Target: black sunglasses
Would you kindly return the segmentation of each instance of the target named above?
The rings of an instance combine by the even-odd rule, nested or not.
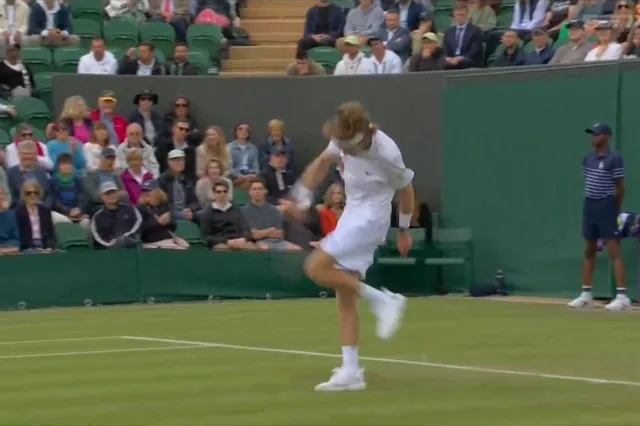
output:
[[[175,106],[178,107],[188,107],[188,104],[184,103],[176,103]]]
[[[189,131],[189,128],[187,127],[182,127],[179,126],[176,128],[180,131]]]
[[[33,132],[26,133],[25,131],[25,133],[21,133],[21,136],[24,137],[29,137],[33,136]]]
[[[140,101],[150,101],[153,100],[149,97],[142,97],[141,96]]]

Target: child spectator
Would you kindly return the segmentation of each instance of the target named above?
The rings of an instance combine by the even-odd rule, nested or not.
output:
[[[15,213],[14,211],[9,209],[9,203],[6,199],[8,193],[3,186],[0,186],[0,255],[18,254],[20,251],[20,239],[19,228]]]
[[[83,149],[86,162],[87,171],[90,171],[98,169],[102,152],[105,147],[110,146],[109,135],[105,124],[101,122],[97,122],[93,124],[91,140],[84,145]]]
[[[173,233],[177,227],[172,215],[166,194],[160,188],[154,188],[155,185],[151,182],[145,182],[142,189],[142,194],[139,200],[138,208],[142,214],[141,239],[144,248],[150,248],[173,249],[182,250],[186,249],[190,246],[184,239],[176,237]]]
[[[119,189],[113,181],[105,181],[100,186],[101,200],[103,207],[98,210],[92,218],[91,223],[91,230],[94,241],[94,246],[96,249],[119,248],[135,248],[137,244],[136,236],[140,228],[142,222],[142,218],[138,209],[130,205],[118,202],[119,196]]]
[[[224,177],[224,168],[221,161],[215,159],[211,159],[206,167],[206,174],[197,182],[195,190],[198,201],[202,209],[204,209],[209,206],[214,199],[213,185],[220,180],[223,180],[227,182],[229,191],[228,194],[228,198],[231,202],[233,198],[233,186],[231,180]]]
[[[88,229],[89,221],[85,213],[86,207],[84,189],[82,181],[78,176],[74,174],[73,157],[68,153],[61,153],[58,158],[56,170],[51,179],[50,187],[51,195],[52,217],[54,223],[65,223],[78,222],[86,229]]]
[[[39,183],[34,180],[28,180],[22,185],[21,198],[22,202],[15,209],[21,240],[21,251],[35,251],[41,253],[47,253],[56,248],[57,244],[56,236],[52,219],[51,209],[41,204],[43,191]]]
[[[54,129],[56,133],[56,138],[47,142],[47,148],[50,157],[54,165],[54,170],[59,155],[66,152],[72,156],[73,168],[73,172],[75,176],[81,176],[85,175],[86,161],[84,154],[83,145],[70,136],[70,130],[66,123],[62,122],[59,122],[54,125]]]
[[[141,194],[143,185],[146,182],[154,180],[154,176],[143,166],[143,159],[142,150],[134,148],[127,151],[126,158],[127,168],[120,176],[125,189],[129,196],[130,204],[134,205],[137,204]]]

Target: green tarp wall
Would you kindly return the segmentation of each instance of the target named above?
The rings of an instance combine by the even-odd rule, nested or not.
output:
[[[640,73],[636,62],[608,64],[570,69],[530,68],[505,75],[489,73],[447,77],[444,92],[444,114],[442,213],[447,226],[469,226],[473,228],[476,253],[476,275],[480,281],[490,281],[499,267],[504,270],[509,285],[516,293],[540,296],[572,297],[580,290],[583,246],[581,224],[583,195],[582,158],[591,150],[590,139],[583,130],[596,122],[606,122],[614,127],[614,148],[624,156],[626,170],[626,196],[624,208],[640,212],[640,142],[636,134],[639,120]],[[625,241],[623,250],[627,267],[627,284],[634,299],[638,300],[637,241]],[[612,296],[612,283],[607,254],[600,254],[593,283],[596,296]]]

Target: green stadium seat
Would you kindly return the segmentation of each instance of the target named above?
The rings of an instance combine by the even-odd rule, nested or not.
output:
[[[332,73],[334,69],[337,64],[342,58],[342,53],[337,49],[330,47],[317,47],[309,50],[308,51],[309,58],[313,60],[317,63],[323,66],[327,71],[327,73]]]
[[[18,117],[22,120],[27,122],[33,126],[40,129],[44,129],[52,119],[52,116],[48,107],[45,102],[39,99],[31,97],[21,97],[13,99],[13,101]]]
[[[216,62],[218,59],[222,36],[222,32],[220,27],[210,24],[192,24],[187,31],[187,43],[190,50],[201,50],[210,53],[210,57]]]
[[[71,8],[71,12],[75,22],[76,19],[89,19],[101,25],[104,19],[105,12],[104,11],[104,5],[103,0],[73,0],[70,4]]]
[[[54,50],[54,62],[56,71],[62,73],[76,73],[79,60],[86,52],[83,48],[75,47],[64,47],[62,48],[58,48]]]
[[[21,58],[24,63],[29,65],[33,74],[44,72],[51,72],[53,65],[51,52],[49,49],[42,47],[25,47],[21,49]]]
[[[564,39],[560,39],[556,40],[553,44],[553,48],[556,50],[565,45],[570,43],[570,39],[566,38]]]
[[[331,2],[333,4],[344,9],[353,9],[355,6],[355,1],[353,0],[335,0]]]
[[[199,51],[190,51],[188,55],[188,59],[196,68],[199,75],[207,75],[209,69],[212,65],[209,56],[206,52]]]
[[[169,57],[173,54],[176,36],[175,35],[175,31],[171,25],[163,22],[147,22],[140,27],[140,42],[148,42],[152,43],[157,51],[159,50],[163,52],[165,57]]]
[[[445,30],[453,25],[453,19],[452,14],[448,13],[446,14],[434,15],[434,24],[436,29],[440,32],[444,32]]]
[[[81,44],[84,48],[88,49],[90,47],[92,38],[101,37],[101,24],[89,19],[75,19],[73,22],[73,33],[81,38]]]
[[[138,28],[132,21],[121,19],[113,19],[115,20],[105,21],[103,28],[103,33],[105,42],[110,48],[114,47],[123,49],[125,51],[132,47],[137,47],[139,44],[139,33]]]
[[[233,192],[233,204],[236,206],[242,206],[250,202],[250,198],[248,194],[247,191],[244,190],[236,187],[234,187]]]
[[[0,129],[0,146],[6,146],[13,142],[11,141],[13,140],[8,132],[4,129]]]
[[[16,124],[14,118],[8,114],[4,113],[6,114],[0,114],[0,129],[7,131],[11,129]],[[6,105],[11,105],[11,101],[4,99],[0,99],[0,103]]]
[[[408,256],[401,256],[398,251],[396,243],[397,233],[396,229],[390,229],[387,235],[386,245],[377,249],[375,263],[387,265],[415,265],[424,260],[426,233],[426,228],[413,228],[408,231],[413,241],[412,249]]]
[[[176,221],[177,228],[175,232],[176,236],[181,238],[188,242],[192,246],[197,246],[206,247],[206,242],[202,239],[199,226],[194,223],[189,221],[183,220]]]
[[[71,223],[58,223],[54,225],[59,248],[66,251],[73,250],[90,250],[91,248],[87,233],[79,224]]]
[[[510,28],[513,20],[513,11],[511,10],[505,10],[497,16],[496,27],[499,28]]]
[[[111,52],[118,61],[125,55],[127,50],[117,47],[113,47],[109,46],[108,48],[107,46],[107,50]]]
[[[474,277],[474,266],[473,262],[474,258],[473,251],[472,232],[471,228],[440,228],[434,227],[433,234],[433,242],[442,256],[433,258],[426,258],[423,262],[427,265],[437,266],[441,267],[446,266],[465,266],[465,275],[467,282],[467,289],[475,282]]]
[[[52,73],[39,73],[34,76],[36,87],[36,91],[37,97],[45,102],[50,110],[53,110],[52,89]]]

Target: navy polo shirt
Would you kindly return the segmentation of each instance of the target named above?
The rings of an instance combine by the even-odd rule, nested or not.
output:
[[[615,195],[617,181],[624,178],[624,168],[622,158],[613,151],[609,149],[606,153],[599,155],[595,152],[590,153],[583,159],[583,173],[585,180],[585,197],[588,199],[598,200],[613,196]]]

